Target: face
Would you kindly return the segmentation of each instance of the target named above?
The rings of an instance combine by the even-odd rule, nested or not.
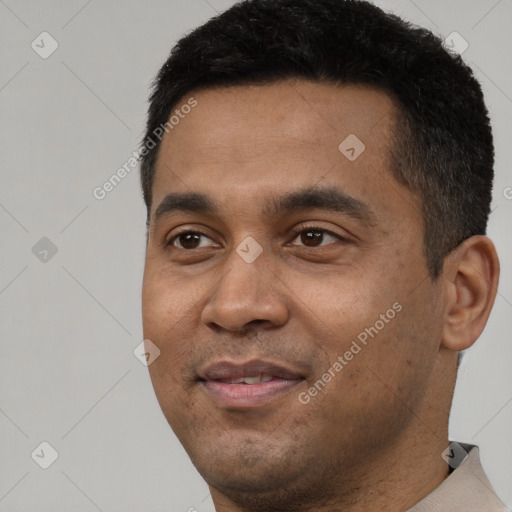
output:
[[[193,93],[198,105],[163,138],[155,176],[143,287],[143,334],[162,351],[149,368],[153,385],[165,416],[201,474],[215,491],[231,497],[272,496],[280,493],[289,497],[328,496],[331,489],[360,477],[369,460],[402,436],[425,395],[441,338],[440,290],[429,278],[423,247],[423,230],[420,200],[391,176],[389,152],[394,105],[385,93],[359,86],[338,86],[300,81],[285,81],[267,85],[211,89]]]

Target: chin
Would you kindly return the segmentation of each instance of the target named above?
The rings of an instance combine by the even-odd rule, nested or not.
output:
[[[291,445],[292,438],[288,437],[288,443],[275,440],[270,443],[268,434],[248,435],[238,435],[232,432],[226,432],[225,436],[211,440],[210,445],[202,443],[187,451],[197,469],[207,483],[225,494],[236,493],[250,494],[255,493],[272,493],[297,481],[307,472],[307,461],[301,459],[298,455],[299,450]]]
[[[209,486],[213,497],[218,492],[244,510],[250,511],[281,512],[287,510],[298,510],[310,503],[328,502],[335,497],[331,490],[336,487],[332,482],[328,482],[327,474],[323,474],[323,467],[310,461],[300,460],[295,453],[276,455],[264,449],[258,452],[248,451],[242,454],[234,452],[219,454],[219,458],[210,458],[208,464],[195,466]]]

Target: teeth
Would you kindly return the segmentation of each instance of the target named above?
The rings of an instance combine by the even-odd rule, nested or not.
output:
[[[260,383],[262,379],[261,380],[261,376],[257,375],[259,376],[249,377],[245,377],[243,380],[245,384],[253,384]]]
[[[274,378],[270,375],[266,375],[258,374],[260,375],[242,377],[234,379],[226,380],[227,383],[232,384],[239,384],[243,383],[248,385],[261,383],[262,382],[269,382]]]
[[[225,381],[231,384],[239,384],[244,382],[244,378],[243,377],[241,378],[234,379],[227,381]]]

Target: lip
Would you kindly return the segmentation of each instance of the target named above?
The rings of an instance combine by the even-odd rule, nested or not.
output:
[[[198,372],[200,384],[207,394],[212,397],[219,406],[230,409],[246,409],[263,406],[272,400],[287,393],[293,388],[306,379],[300,372],[274,362],[259,360],[252,360],[244,363],[238,363],[231,361],[222,361],[209,365]],[[225,382],[255,375],[272,376],[272,380],[251,384]]]

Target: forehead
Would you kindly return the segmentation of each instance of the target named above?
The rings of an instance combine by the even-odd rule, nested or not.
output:
[[[164,136],[159,152],[153,189],[152,214],[164,197],[171,192],[196,192],[207,193],[228,204],[238,198],[256,200],[265,196],[287,193],[292,189],[322,185],[335,186],[354,196],[367,195],[371,187],[382,189],[384,174],[388,181],[393,180],[389,168],[389,150],[395,110],[393,102],[385,92],[365,86],[345,86],[297,80],[288,80],[265,85],[225,87],[193,91],[175,107],[179,110],[192,96],[198,104],[190,112],[180,117],[180,121]]]
[[[224,156],[227,149],[246,157],[297,146],[336,143],[344,135],[357,134],[371,145],[380,142],[393,120],[394,106],[392,100],[385,92],[366,86],[352,85],[346,86],[295,80],[288,80],[264,85],[248,85],[200,90],[193,92],[178,104],[177,109],[192,95],[198,105],[164,136],[164,146],[171,147],[185,143],[194,149],[194,154],[186,154],[187,158],[210,158],[217,151],[219,156]],[[271,147],[261,146],[270,140],[274,141]],[[224,146],[227,141],[229,148]]]

